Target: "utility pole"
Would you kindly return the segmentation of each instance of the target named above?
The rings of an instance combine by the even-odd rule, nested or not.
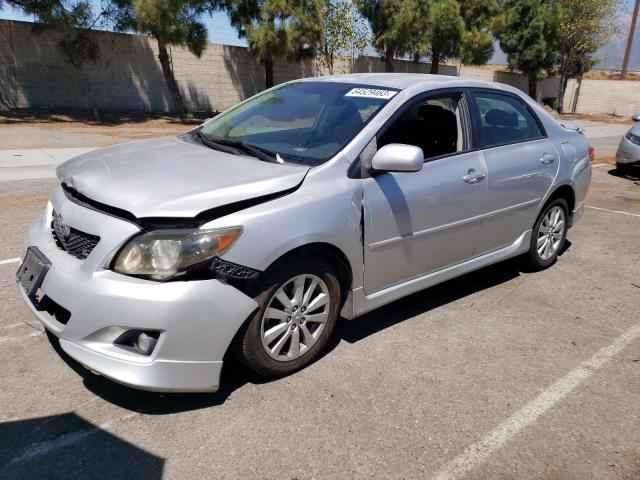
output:
[[[631,52],[634,37],[638,15],[640,8],[640,0],[636,0],[633,14],[632,15],[630,30],[628,36],[627,44],[621,72],[621,79],[625,79],[627,75],[628,71],[628,64]]]

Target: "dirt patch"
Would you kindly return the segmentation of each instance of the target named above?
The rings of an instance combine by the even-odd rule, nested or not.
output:
[[[565,120],[573,120],[578,121],[582,120],[614,124],[634,125],[636,123],[629,117],[618,116],[609,114],[562,114],[557,117]]]
[[[47,195],[18,195],[14,196],[0,197],[0,209],[11,208],[24,208],[34,206],[41,206],[46,204],[48,200],[49,196]]]
[[[129,141],[168,136],[174,136],[185,132],[202,123],[207,118],[195,118],[183,119],[161,114],[138,112],[113,112],[101,113],[98,120],[89,112],[51,112],[20,110],[14,110],[9,112],[0,112],[0,149],[87,147],[101,147]]]
[[[80,123],[87,126],[91,125],[100,126],[134,124],[144,124],[148,126],[164,126],[169,124],[188,125],[196,125],[215,114],[202,115],[198,114],[187,118],[183,118],[155,112],[125,111],[110,111],[98,112],[97,118],[93,112],[85,110],[64,110],[58,111],[23,109],[13,109],[8,111],[0,111],[0,124],[32,123],[45,124],[43,123],[59,124]]]
[[[608,80],[629,81],[640,81],[640,72],[629,72],[624,80],[620,78],[621,75],[619,71],[608,71],[595,70],[585,73],[583,78],[587,79],[596,80]]]
[[[599,157],[597,154],[597,150],[596,153],[596,157],[594,163],[601,164],[609,164],[614,166],[616,164],[616,160],[614,156],[607,156]]]

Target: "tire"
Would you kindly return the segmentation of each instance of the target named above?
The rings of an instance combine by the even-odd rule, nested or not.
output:
[[[238,332],[232,349],[237,358],[252,370],[260,375],[271,378],[283,377],[301,369],[313,362],[324,349],[334,330],[341,303],[341,289],[336,275],[329,264],[320,258],[309,258],[296,261],[288,261],[264,279],[255,299],[259,307]],[[295,295],[296,287],[302,283],[304,286],[302,295]]]
[[[562,198],[558,198],[548,203],[543,209],[536,221],[533,228],[532,233],[529,252],[523,256],[526,269],[532,271],[540,271],[549,267],[555,263],[559,254],[563,249],[566,238],[568,226],[568,207],[566,201]],[[560,217],[556,222],[555,217],[556,212],[560,212]]]

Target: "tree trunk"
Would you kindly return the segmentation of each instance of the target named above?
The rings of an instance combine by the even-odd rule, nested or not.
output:
[[[270,60],[268,60],[264,62],[265,72],[265,85],[266,89],[270,88],[274,86],[274,62]]]
[[[556,105],[556,108],[559,113],[563,113],[564,102],[564,98],[568,81],[568,77],[563,73],[560,77],[558,93],[558,97]]]
[[[175,112],[179,115],[184,115],[187,111],[185,104],[174,76],[167,49],[166,43],[158,38],[157,41],[159,52],[158,56],[161,66],[167,87],[172,97]]]
[[[436,75],[434,74],[438,74],[439,68],[440,56],[440,52],[436,51],[432,51],[431,66],[431,68],[430,73]]]
[[[529,76],[528,79],[528,84],[529,96],[535,100],[536,100],[537,84],[537,79],[533,76]]]
[[[395,68],[394,67],[394,55],[395,51],[391,47],[387,47],[385,51],[385,72],[394,72]]]

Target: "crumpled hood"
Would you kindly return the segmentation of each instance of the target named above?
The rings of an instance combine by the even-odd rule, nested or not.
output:
[[[235,155],[210,149],[197,143],[192,143],[173,137],[169,137],[123,144],[93,151],[61,164],[57,169],[57,175],[60,181],[92,200],[128,211],[137,217],[193,217],[206,210],[261,196],[274,194],[294,188],[302,182],[309,168],[305,167],[270,163],[252,157]]]

